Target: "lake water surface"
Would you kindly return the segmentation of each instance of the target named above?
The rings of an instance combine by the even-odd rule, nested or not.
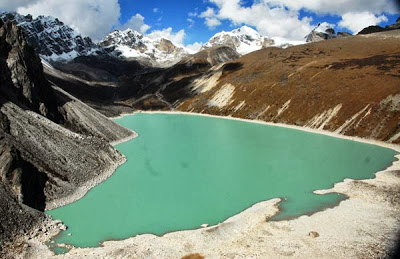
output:
[[[55,219],[61,219],[69,228],[55,239],[57,243],[64,243],[80,247],[93,247],[105,240],[118,240],[145,233],[160,235],[173,231],[198,228],[202,224],[215,225],[261,201],[279,197],[286,199],[281,204],[281,211],[274,219],[282,219],[301,215],[319,210],[337,203],[345,197],[337,194],[319,195],[313,194],[314,190],[332,188],[333,184],[341,181],[345,178],[360,179],[373,178],[376,172],[389,166],[394,160],[395,151],[377,146],[291,129],[233,120],[190,115],[154,114],[139,113],[115,120],[116,122],[137,132],[140,137],[116,146],[128,159],[108,180],[89,191],[85,197],[71,204],[48,212]]]

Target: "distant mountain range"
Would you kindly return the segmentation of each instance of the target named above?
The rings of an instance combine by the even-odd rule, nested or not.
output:
[[[59,61],[63,62],[72,60],[80,56],[110,56],[130,61],[134,60],[145,66],[152,67],[169,67],[175,64],[194,53],[194,52],[182,46],[177,46],[169,40],[164,38],[153,39],[142,34],[132,29],[113,31],[97,44],[92,41],[89,37],[84,37],[67,25],[58,19],[48,16],[39,16],[35,19],[30,15],[25,16],[15,13],[0,13],[0,18],[5,21],[9,20],[14,22],[26,31],[28,42],[34,46],[35,50],[44,60],[52,62]],[[260,35],[257,31],[246,25],[228,32],[224,31],[217,33],[206,42],[199,51],[214,47],[226,46],[231,48],[241,55],[245,55],[251,52],[272,46],[281,47],[289,47],[291,44],[276,43],[273,39]],[[351,34],[343,32],[335,33],[334,29],[322,23],[312,30],[309,34],[305,36],[305,43],[350,36]],[[396,29],[400,27],[398,20],[397,23],[386,28],[375,26],[371,26],[360,32],[361,34]]]
[[[152,39],[143,35],[135,30],[129,29],[123,31],[115,30],[105,37],[99,44],[100,47],[104,48],[115,55],[128,59],[133,59],[138,60],[153,66],[168,67],[178,62],[183,58],[190,54],[190,50],[183,47],[179,47],[175,45],[169,40],[164,38]]]
[[[24,16],[17,13],[1,13],[0,18],[4,20],[9,20],[15,22],[18,26],[23,28],[27,33],[28,42],[35,47],[36,52],[40,54],[41,58],[47,61],[69,61],[79,56],[100,55],[110,55],[130,60],[136,60],[146,65],[156,67],[166,67],[171,66],[177,63],[194,52],[182,46],[177,46],[167,39],[163,38],[152,39],[132,29],[113,31],[96,45],[89,37],[84,37],[67,25],[58,19],[48,16],[39,16],[35,19],[30,15]],[[201,50],[221,46],[228,46],[243,55],[262,48],[274,45],[274,41],[266,37],[262,36],[255,30],[247,26],[243,26],[230,32],[223,31],[216,34],[206,43],[202,46]]]

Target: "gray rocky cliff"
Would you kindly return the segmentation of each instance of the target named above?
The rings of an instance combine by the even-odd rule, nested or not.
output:
[[[26,33],[12,22],[3,23],[0,18],[0,215],[0,247],[5,249],[17,237],[30,232],[41,224],[46,218],[42,211],[69,203],[83,196],[87,190],[109,177],[125,159],[110,143],[133,137],[135,133],[116,124],[66,92],[52,85],[45,79],[40,59],[32,47],[25,39]]]

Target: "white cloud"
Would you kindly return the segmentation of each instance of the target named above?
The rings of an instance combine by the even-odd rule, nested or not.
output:
[[[383,15],[378,16],[370,12],[350,12],[343,15],[341,20],[338,24],[340,27],[349,29],[351,31],[355,34],[360,31],[364,28],[371,25],[376,25],[384,21],[388,21],[387,16]]]
[[[192,28],[195,23],[195,21],[193,19],[189,18],[186,20],[189,22],[189,26],[187,27]]]
[[[242,24],[247,24],[256,27],[259,32],[263,35],[271,37],[280,37],[295,40],[303,39],[303,37],[311,31],[313,27],[311,24],[312,19],[307,17],[300,19],[298,11],[291,10],[282,5],[276,4],[272,5],[266,1],[256,1],[251,7],[243,7],[240,0],[211,0],[218,8],[217,12],[213,8],[209,8],[199,16],[205,18],[205,23],[210,27],[214,27],[220,25],[222,20],[230,20],[234,26],[238,26]]]
[[[16,11],[17,8],[22,6],[31,5],[37,2],[39,0],[4,0],[0,1],[0,10],[9,11]]]
[[[220,20],[214,17],[215,18],[207,18],[209,17],[205,18],[205,24],[211,29],[213,29],[221,24]]]
[[[150,26],[144,23],[144,17],[140,14],[136,14],[136,15],[131,17],[125,24],[121,26],[121,29],[125,29],[130,28],[137,31],[141,33],[145,33],[149,28],[150,30]]]
[[[208,7],[206,11],[202,12],[199,17],[205,18],[206,17],[214,17],[216,14],[214,8]]]
[[[192,51],[192,53],[195,53],[199,51],[203,44],[202,42],[196,42],[192,44],[190,44],[185,46],[186,48]]]
[[[271,37],[278,37],[285,38],[289,40],[302,40],[315,26],[312,22],[312,17],[306,17],[300,18],[300,10],[307,10],[313,13],[324,15],[329,14],[343,16],[349,13],[369,13],[373,16],[365,16],[359,17],[364,22],[357,22],[352,19],[358,25],[353,25],[351,29],[356,30],[363,24],[373,21],[377,23],[384,20],[384,16],[379,16],[382,12],[395,13],[399,10],[396,5],[394,0],[314,0],[310,1],[288,0],[254,0],[252,5],[248,6],[244,6],[241,0],[208,0],[217,7],[215,8],[208,7],[199,17],[204,18],[206,25],[213,28],[221,24],[221,20],[229,20],[235,26],[239,26],[245,24],[256,27],[259,32],[263,35]],[[346,23],[352,18],[348,15],[343,21],[343,27],[350,28],[351,25]]]
[[[399,10],[396,4],[396,0],[338,0],[334,1],[330,0],[314,0],[310,1],[288,0],[261,0],[260,2],[270,5],[270,6],[283,5],[290,9],[295,10],[299,10],[303,8],[309,10],[318,14],[331,14],[342,15],[348,12],[363,12],[368,11],[376,13],[386,12],[391,13],[397,13]]]
[[[96,40],[100,39],[109,32],[112,27],[117,24],[120,16],[120,8],[118,0],[70,0],[66,1],[52,0],[41,0],[37,1],[20,1],[23,5],[15,10],[22,14],[31,14],[35,17],[39,15],[46,15],[56,17],[78,31],[85,36],[89,36]]]
[[[197,17],[198,15],[198,13],[196,12],[189,12],[188,15],[190,17]]]
[[[178,46],[184,46],[184,42],[185,32],[183,29],[177,32],[173,32],[171,27],[160,30],[155,30],[151,32],[151,33],[147,35],[150,38],[155,39],[160,38],[164,38],[169,40],[173,43]]]
[[[153,12],[156,13],[160,12],[159,11],[159,9],[157,8],[153,8]]]

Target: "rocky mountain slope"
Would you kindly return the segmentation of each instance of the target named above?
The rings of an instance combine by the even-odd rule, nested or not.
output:
[[[134,137],[135,133],[119,126],[64,91],[55,86],[50,85],[44,76],[40,59],[25,39],[25,35],[21,28],[10,22],[3,23],[0,19],[0,210],[0,255],[9,246],[16,245],[12,242],[18,235],[32,233],[45,220],[44,209],[57,207],[81,197],[91,187],[111,174],[117,166],[124,161],[124,157],[109,144],[126,138]]]
[[[102,47],[118,56],[128,59],[134,59],[153,66],[167,67],[176,63],[189,54],[189,50],[175,45],[170,41],[164,38],[152,39],[143,35],[135,30],[128,29],[123,31],[115,30],[105,37],[99,44]]]
[[[206,43],[202,46],[201,50],[217,46],[227,46],[233,49],[239,53],[239,54],[244,55],[262,48],[268,47],[273,45],[274,41],[266,37],[262,36],[255,30],[247,26],[243,26],[229,32],[222,31],[216,34]]]
[[[331,131],[346,135],[364,137],[400,144],[400,94],[399,90],[400,64],[400,30],[394,30],[388,32],[334,39],[281,49],[274,47],[267,48],[251,53],[240,58],[211,67],[205,66],[201,69],[195,66],[189,67],[185,65],[179,68],[136,77],[133,85],[141,87],[131,88],[129,94],[121,95],[120,103],[139,109],[160,109],[159,103],[153,106],[154,95],[165,101],[164,109],[172,109],[191,112],[204,113],[289,124]]]
[[[177,110],[206,113],[290,124],[332,131],[342,134],[376,139],[400,144],[400,91],[399,87],[400,67],[400,30],[382,33],[372,34],[367,37],[359,36],[341,39],[334,39],[327,41],[292,47],[287,49],[269,48],[258,51],[226,64],[224,66],[236,66],[236,70],[223,69],[222,73],[215,72],[209,77],[216,76],[213,80],[206,83],[206,91],[175,105]]]
[[[34,47],[36,52],[43,58],[49,61],[68,61],[73,59],[78,56],[93,54],[97,52],[101,52],[89,37],[83,37],[73,29],[56,18],[48,16],[38,16],[37,18],[33,19],[31,15],[24,16],[17,13],[0,13],[0,18],[5,21],[10,21],[14,22],[25,30],[28,42]]]

